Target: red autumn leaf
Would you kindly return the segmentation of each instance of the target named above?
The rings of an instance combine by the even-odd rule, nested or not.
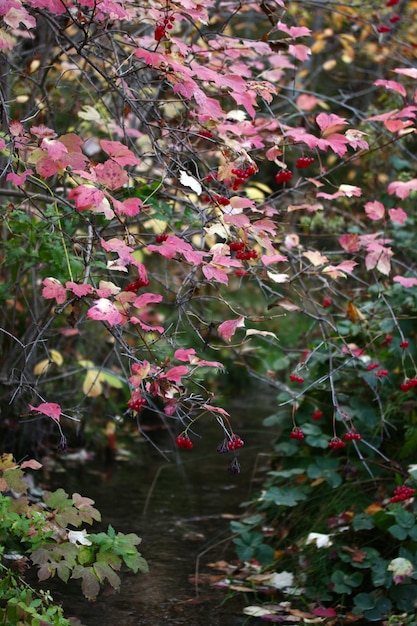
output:
[[[406,288],[410,288],[416,286],[417,286],[417,278],[411,277],[406,277],[397,275],[393,279],[393,281],[400,284]]]
[[[360,249],[359,236],[356,234],[344,234],[339,237],[339,242],[342,248],[348,252],[352,253],[356,252]]]
[[[364,205],[365,211],[368,217],[372,220],[378,220],[383,218],[385,214],[385,207],[381,202],[377,201],[368,202]]]
[[[115,161],[111,159],[109,159],[103,163],[99,164],[95,167],[95,172],[97,177],[97,181],[106,187],[111,190],[116,190],[124,186],[128,181],[128,176],[126,171]]]
[[[66,300],[67,297],[66,290],[60,282],[56,279],[52,277],[47,277],[41,282],[44,286],[42,292],[42,296],[46,299],[51,299],[55,298],[58,304],[63,304]]]
[[[164,376],[168,381],[174,382],[178,384],[181,384],[181,380],[182,376],[188,374],[188,367],[186,366],[176,366],[174,367],[169,369]]]
[[[314,614],[319,617],[336,617],[337,613],[335,609],[330,607],[329,608],[321,607],[316,607],[313,611]]]
[[[90,308],[87,313],[87,318],[92,320],[103,321],[108,322],[112,326],[119,324],[123,321],[123,317],[115,305],[109,300],[105,298],[100,298],[95,305]]]
[[[379,79],[374,82],[374,85],[378,86],[382,86],[389,90],[394,91],[398,93],[404,97],[406,97],[407,93],[406,90],[403,85],[397,82],[392,80],[387,80]]]
[[[393,222],[401,224],[401,225],[404,224],[407,219],[407,213],[401,208],[393,208],[388,211],[390,217]]]
[[[29,408],[33,411],[40,413],[59,421],[61,412],[61,408],[59,404],[55,403],[42,403],[36,407],[32,405],[29,405]]]
[[[100,141],[100,145],[104,152],[108,155],[121,166],[133,165],[139,165],[140,161],[128,147],[118,141],[113,141],[101,139]]]
[[[219,325],[218,329],[218,334],[226,341],[230,342],[232,337],[235,333],[238,327],[244,327],[245,323],[245,317],[241,316],[234,320],[227,320]]]
[[[391,182],[388,186],[388,193],[391,195],[395,194],[398,198],[404,199],[408,197],[412,191],[417,191],[417,178],[415,178],[405,182],[403,181],[395,181]]]
[[[92,293],[93,291],[93,287],[89,284],[87,283],[79,284],[69,281],[65,284],[66,288],[66,289],[70,290],[78,297],[83,297]]]

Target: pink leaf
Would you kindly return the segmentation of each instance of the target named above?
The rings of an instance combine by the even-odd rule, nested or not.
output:
[[[97,180],[106,187],[111,190],[116,190],[124,186],[128,181],[128,176],[126,171],[115,161],[111,159],[109,159],[103,163],[99,164],[95,167],[95,172],[97,176]]]
[[[100,140],[100,141],[101,148],[115,161],[121,166],[134,165],[139,165],[140,161],[128,147],[118,141]]]
[[[393,281],[398,283],[405,287],[406,288],[417,286],[417,278],[411,277],[405,277],[397,275],[393,279]]]
[[[190,361],[195,355],[195,349],[191,348],[187,349],[177,349],[174,354],[174,357],[178,360],[185,362],[190,362]]]
[[[43,465],[37,461],[33,459],[29,460],[24,462],[20,464],[20,468],[23,469],[30,468],[28,469],[36,470],[40,469]]]
[[[412,78],[417,79],[417,68],[395,68],[393,71],[398,74],[407,76]]]
[[[394,181],[388,185],[388,193],[391,195],[395,194],[398,198],[404,199],[409,196],[411,191],[417,191],[417,178],[405,182],[401,181]]]
[[[144,308],[148,305],[158,303],[162,301],[162,296],[159,294],[149,293],[151,292],[142,294],[134,300],[133,304],[136,308],[140,309]]]
[[[92,320],[103,321],[107,321],[111,326],[119,324],[123,321],[123,317],[115,305],[109,300],[105,298],[100,298],[95,305],[88,310],[87,314],[87,318]]]
[[[352,253],[356,252],[360,249],[359,238],[358,234],[346,234],[339,237],[339,242],[342,248],[348,252]]]
[[[401,208],[393,208],[388,211],[390,217],[393,222],[401,224],[401,225],[404,224],[407,219],[407,213]]]
[[[314,267],[316,267],[328,262],[329,259],[318,251],[307,251],[302,254],[304,255],[310,262]]]
[[[367,215],[371,220],[378,220],[383,218],[385,214],[385,208],[382,203],[378,201],[372,202],[367,202],[364,207]]]
[[[187,374],[188,374],[188,367],[184,366],[175,366],[167,371],[164,377],[168,380],[174,382],[178,384],[181,384],[181,377]]]
[[[43,280],[42,283],[44,287],[42,291],[42,296],[46,299],[56,299],[57,304],[63,304],[66,300],[67,295],[66,290],[60,282],[56,279],[52,277],[48,277]]]
[[[70,290],[78,297],[83,297],[92,293],[93,289],[91,285],[87,283],[79,284],[69,281],[66,284],[66,289]]]
[[[275,263],[287,261],[289,259],[285,256],[280,254],[277,254],[273,255],[262,255],[261,259],[264,265],[268,266]]]
[[[113,198],[112,201],[117,214],[122,215],[134,216],[138,214],[142,206],[142,201],[138,198],[129,198],[121,202]]]
[[[218,334],[226,341],[230,342],[232,337],[236,331],[237,327],[244,327],[245,323],[245,317],[241,316],[234,320],[227,320],[218,326]]]
[[[11,181],[15,186],[20,187],[25,183],[26,179],[29,175],[33,174],[33,170],[29,169],[21,173],[20,175],[15,173],[11,172],[7,174],[6,179],[7,181]]]
[[[382,86],[389,90],[391,90],[400,93],[405,98],[407,94],[406,90],[403,85],[395,81],[379,79],[374,82],[374,85],[378,86]]]
[[[74,199],[75,204],[77,211],[82,211],[87,210],[94,206],[99,206],[104,199],[104,195],[102,191],[93,186],[89,185],[81,185],[77,187],[70,190],[68,194],[68,199]]]
[[[54,139],[44,138],[41,143],[41,148],[45,149],[51,159],[56,160],[60,159],[64,154],[68,153],[68,149],[63,143],[58,140]]]
[[[222,269],[211,264],[207,264],[202,266],[202,271],[207,280],[214,280],[223,284],[228,285],[228,276],[226,272]]]
[[[316,118],[316,122],[323,134],[326,130],[330,135],[341,126],[346,125],[347,123],[346,119],[335,114],[319,113]]]
[[[37,407],[30,405],[29,404],[29,408],[33,411],[40,413],[59,421],[61,412],[61,408],[59,404],[55,403],[42,403]]]

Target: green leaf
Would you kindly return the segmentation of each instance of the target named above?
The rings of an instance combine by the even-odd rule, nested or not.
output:
[[[273,487],[269,489],[262,495],[261,500],[266,503],[271,502],[278,506],[283,506],[294,507],[301,501],[305,500],[307,496],[305,492],[299,488],[293,487],[284,488]]]
[[[372,609],[375,605],[375,600],[371,594],[367,593],[360,593],[353,597],[354,605],[362,611]]]
[[[373,529],[374,527],[373,516],[362,513],[354,516],[352,524],[353,529],[356,531]]]
[[[395,518],[398,525],[405,529],[410,529],[415,525],[416,521],[416,516],[402,508],[400,508],[397,512],[396,510]]]
[[[408,534],[407,530],[396,524],[391,526],[388,529],[388,531],[392,536],[401,541],[405,540]]]
[[[82,582],[81,586],[83,594],[87,599],[91,600],[95,600],[100,590],[99,582],[91,567],[85,568],[82,566],[78,566],[73,570],[71,578],[77,579],[81,578]]]

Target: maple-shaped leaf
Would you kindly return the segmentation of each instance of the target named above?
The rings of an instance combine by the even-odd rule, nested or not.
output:
[[[78,284],[74,282],[70,281],[67,281],[65,287],[67,287],[65,288],[73,292],[75,296],[79,297],[83,297],[92,293],[93,293],[93,288],[90,284],[86,283]]]
[[[305,251],[307,252],[303,252],[303,256],[307,258],[314,267],[316,267],[328,262],[328,258],[317,251]]]
[[[125,145],[118,141],[114,141],[102,139],[100,141],[100,145],[104,152],[108,155],[121,166],[126,166],[130,165],[132,166],[140,164],[140,159],[136,157],[132,151]]]
[[[95,600],[100,590],[100,587],[98,579],[93,570],[92,567],[86,567],[79,565],[77,565],[72,572],[71,578],[76,579],[81,578],[82,582],[81,587],[83,595],[89,600],[91,601]]]
[[[114,213],[107,198],[101,190],[94,186],[89,184],[83,184],[70,190],[68,194],[68,199],[74,199],[76,209],[79,211],[91,210],[96,213],[103,213],[107,219],[111,219],[114,217]]]
[[[46,299],[56,299],[57,304],[62,304],[66,301],[67,295],[66,290],[60,282],[56,279],[52,277],[47,277],[41,282],[44,286],[42,292],[42,296]]]
[[[322,133],[325,137],[332,134],[340,128],[347,124],[347,120],[335,114],[320,113],[316,117],[316,122],[320,129]]]
[[[406,288],[410,288],[416,286],[417,286],[417,278],[411,277],[407,277],[396,275],[393,279],[393,281],[400,284],[404,287]]]
[[[284,32],[294,39],[300,37],[307,36],[311,34],[311,30],[309,28],[302,26],[289,26],[285,23],[279,20],[276,25],[271,32],[278,31]]]
[[[6,177],[6,180],[12,182],[16,187],[20,187],[24,185],[25,182],[27,177],[33,174],[33,170],[29,169],[19,174],[13,172],[9,172]]]
[[[41,148],[45,149],[49,157],[53,160],[58,160],[63,157],[63,155],[68,153],[68,149],[61,141],[54,139],[44,138],[41,143]]]
[[[143,204],[141,199],[137,198],[129,198],[123,201],[119,201],[112,197],[113,206],[117,214],[121,215],[134,216],[138,214]]]
[[[342,248],[348,252],[352,253],[356,252],[360,249],[359,236],[356,234],[344,234],[339,237],[339,242]]]
[[[188,374],[188,367],[183,365],[178,365],[180,366],[175,366],[169,369],[163,376],[163,377],[172,382],[174,382],[177,384],[181,384],[181,380],[184,375]]]
[[[401,208],[392,208],[388,210],[388,212],[389,216],[392,221],[399,224],[404,224],[407,219],[407,213]]]
[[[217,330],[219,335],[225,341],[230,342],[232,337],[236,333],[237,328],[245,326],[245,319],[243,316],[239,316],[237,319],[227,320],[220,324]]]
[[[229,278],[227,272],[219,266],[212,264],[207,264],[202,266],[202,271],[204,275],[207,280],[214,280],[222,284],[228,285]]]
[[[115,305],[111,301],[106,298],[100,298],[95,305],[90,308],[87,313],[87,318],[92,320],[103,321],[108,322],[112,326],[122,323],[123,317]]]
[[[42,403],[36,407],[29,404],[29,408],[33,411],[40,413],[59,421],[61,412],[61,408],[59,404],[55,403]]]
[[[381,202],[377,201],[367,202],[364,206],[365,211],[368,217],[372,220],[378,220],[383,218],[385,214],[385,207]]]
[[[106,579],[110,585],[115,591],[119,591],[121,582],[120,578],[116,572],[111,568],[109,564],[103,561],[99,561],[93,564],[94,573],[102,584]]]
[[[152,251],[157,252],[166,258],[171,259],[178,253],[193,252],[193,248],[189,243],[178,237],[174,235],[170,235],[161,245],[154,245],[152,244],[147,246],[148,251]]]
[[[394,91],[406,98],[407,94],[405,87],[401,84],[396,81],[391,80],[387,80],[379,79],[375,81],[374,80],[374,85],[377,86],[382,86],[389,90]]]
[[[408,197],[412,191],[417,191],[417,177],[408,181],[395,181],[391,182],[388,186],[388,193],[391,195],[395,194],[398,198],[404,199]]]
[[[150,292],[142,294],[133,300],[133,304],[136,308],[141,309],[145,307],[150,304],[158,303],[162,301],[162,295]]]
[[[391,248],[388,248],[382,245],[378,242],[375,242],[368,245],[367,250],[368,252],[365,258],[365,263],[367,270],[376,269],[380,272],[385,275],[389,275],[391,268],[391,258],[393,255]]]
[[[324,268],[322,272],[327,274],[333,278],[340,278],[338,277],[346,278],[346,274],[350,274],[353,272],[354,268],[358,263],[354,261],[347,260],[342,262],[337,265],[329,265]]]
[[[101,183],[104,186],[111,190],[115,190],[119,189],[128,183],[128,174],[117,162],[109,158],[108,160],[95,166],[94,170],[97,177],[97,181]]]

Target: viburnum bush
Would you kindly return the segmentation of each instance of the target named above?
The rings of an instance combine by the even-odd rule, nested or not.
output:
[[[1,404],[4,447],[15,448],[16,419],[22,420],[35,453],[47,442],[65,449],[67,428],[121,411],[141,424],[143,413],[167,421],[185,454],[192,450],[200,419],[213,415],[220,427],[218,452],[233,452],[230,470],[237,473],[241,467],[234,453],[244,445],[216,394],[227,373],[236,380],[248,374],[276,387],[292,445],[312,446],[332,454],[348,450],[365,468],[369,456],[398,463],[417,447],[414,414],[417,275],[415,236],[417,71],[415,67],[416,6],[389,0],[377,7],[268,0],[260,2],[72,0],[9,0],[0,7],[1,107],[2,242],[1,295],[2,384]],[[306,406],[326,427],[306,423]]]

